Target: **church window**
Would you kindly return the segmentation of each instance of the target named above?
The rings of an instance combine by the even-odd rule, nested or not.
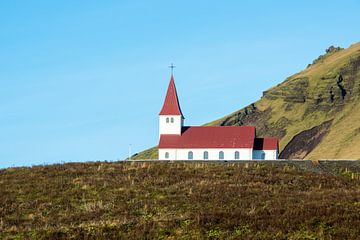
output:
[[[219,159],[222,160],[224,159],[224,153],[225,152],[221,151],[219,153]]]
[[[166,152],[165,155],[165,159],[168,159],[169,157],[169,152]]]
[[[204,151],[203,155],[203,159],[206,160],[208,159],[208,151]]]
[[[234,157],[235,159],[239,159],[240,157],[239,151],[235,151],[235,156]]]
[[[171,123],[174,123],[174,119],[175,118],[171,117]]]
[[[167,116],[166,120],[166,123],[169,123],[169,118]]]
[[[190,151],[188,153],[188,160],[192,160],[193,158],[193,153],[194,152]]]

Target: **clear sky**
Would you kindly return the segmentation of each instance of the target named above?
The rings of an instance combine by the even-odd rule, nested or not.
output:
[[[110,0],[104,1],[80,0],[75,1],[23,0],[0,1],[0,167],[17,166],[74,161],[116,160],[127,158],[130,143],[133,153],[158,144],[158,114],[162,105],[170,75],[169,65],[172,61],[176,66],[174,74],[181,106],[188,125],[200,125],[230,113],[257,100],[266,89],[281,82],[288,76],[302,69],[331,45],[346,47],[360,40],[360,0],[328,1],[234,1],[185,0],[163,1]]]

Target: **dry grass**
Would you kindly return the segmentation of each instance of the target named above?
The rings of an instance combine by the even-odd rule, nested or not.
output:
[[[360,168],[358,163],[329,163],[313,166],[311,162],[291,163],[260,163],[228,164],[182,163],[74,163],[62,165],[41,166],[0,170],[0,239],[7,239],[198,239],[272,239],[357,239],[360,235],[360,176]]]

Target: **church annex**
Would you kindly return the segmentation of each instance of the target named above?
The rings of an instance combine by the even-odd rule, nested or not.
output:
[[[170,82],[167,91],[164,103],[159,115],[159,132],[160,138],[158,148],[159,160],[276,160],[278,156],[278,142],[277,138],[270,137],[264,138],[256,138],[256,126],[184,126],[184,117],[181,110],[178,98],[173,75],[171,75]]]

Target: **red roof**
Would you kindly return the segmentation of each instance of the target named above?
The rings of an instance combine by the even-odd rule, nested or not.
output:
[[[254,142],[254,150],[274,150],[278,149],[278,140],[277,138],[269,137],[267,138],[256,138]]]
[[[167,92],[163,106],[159,115],[179,115],[183,116],[179,103],[176,89],[173,76],[172,74],[171,77],[168,88]]]
[[[202,127],[183,127],[181,135],[163,134],[160,136],[160,140],[158,148],[253,148],[255,136],[255,126],[204,126]]]

